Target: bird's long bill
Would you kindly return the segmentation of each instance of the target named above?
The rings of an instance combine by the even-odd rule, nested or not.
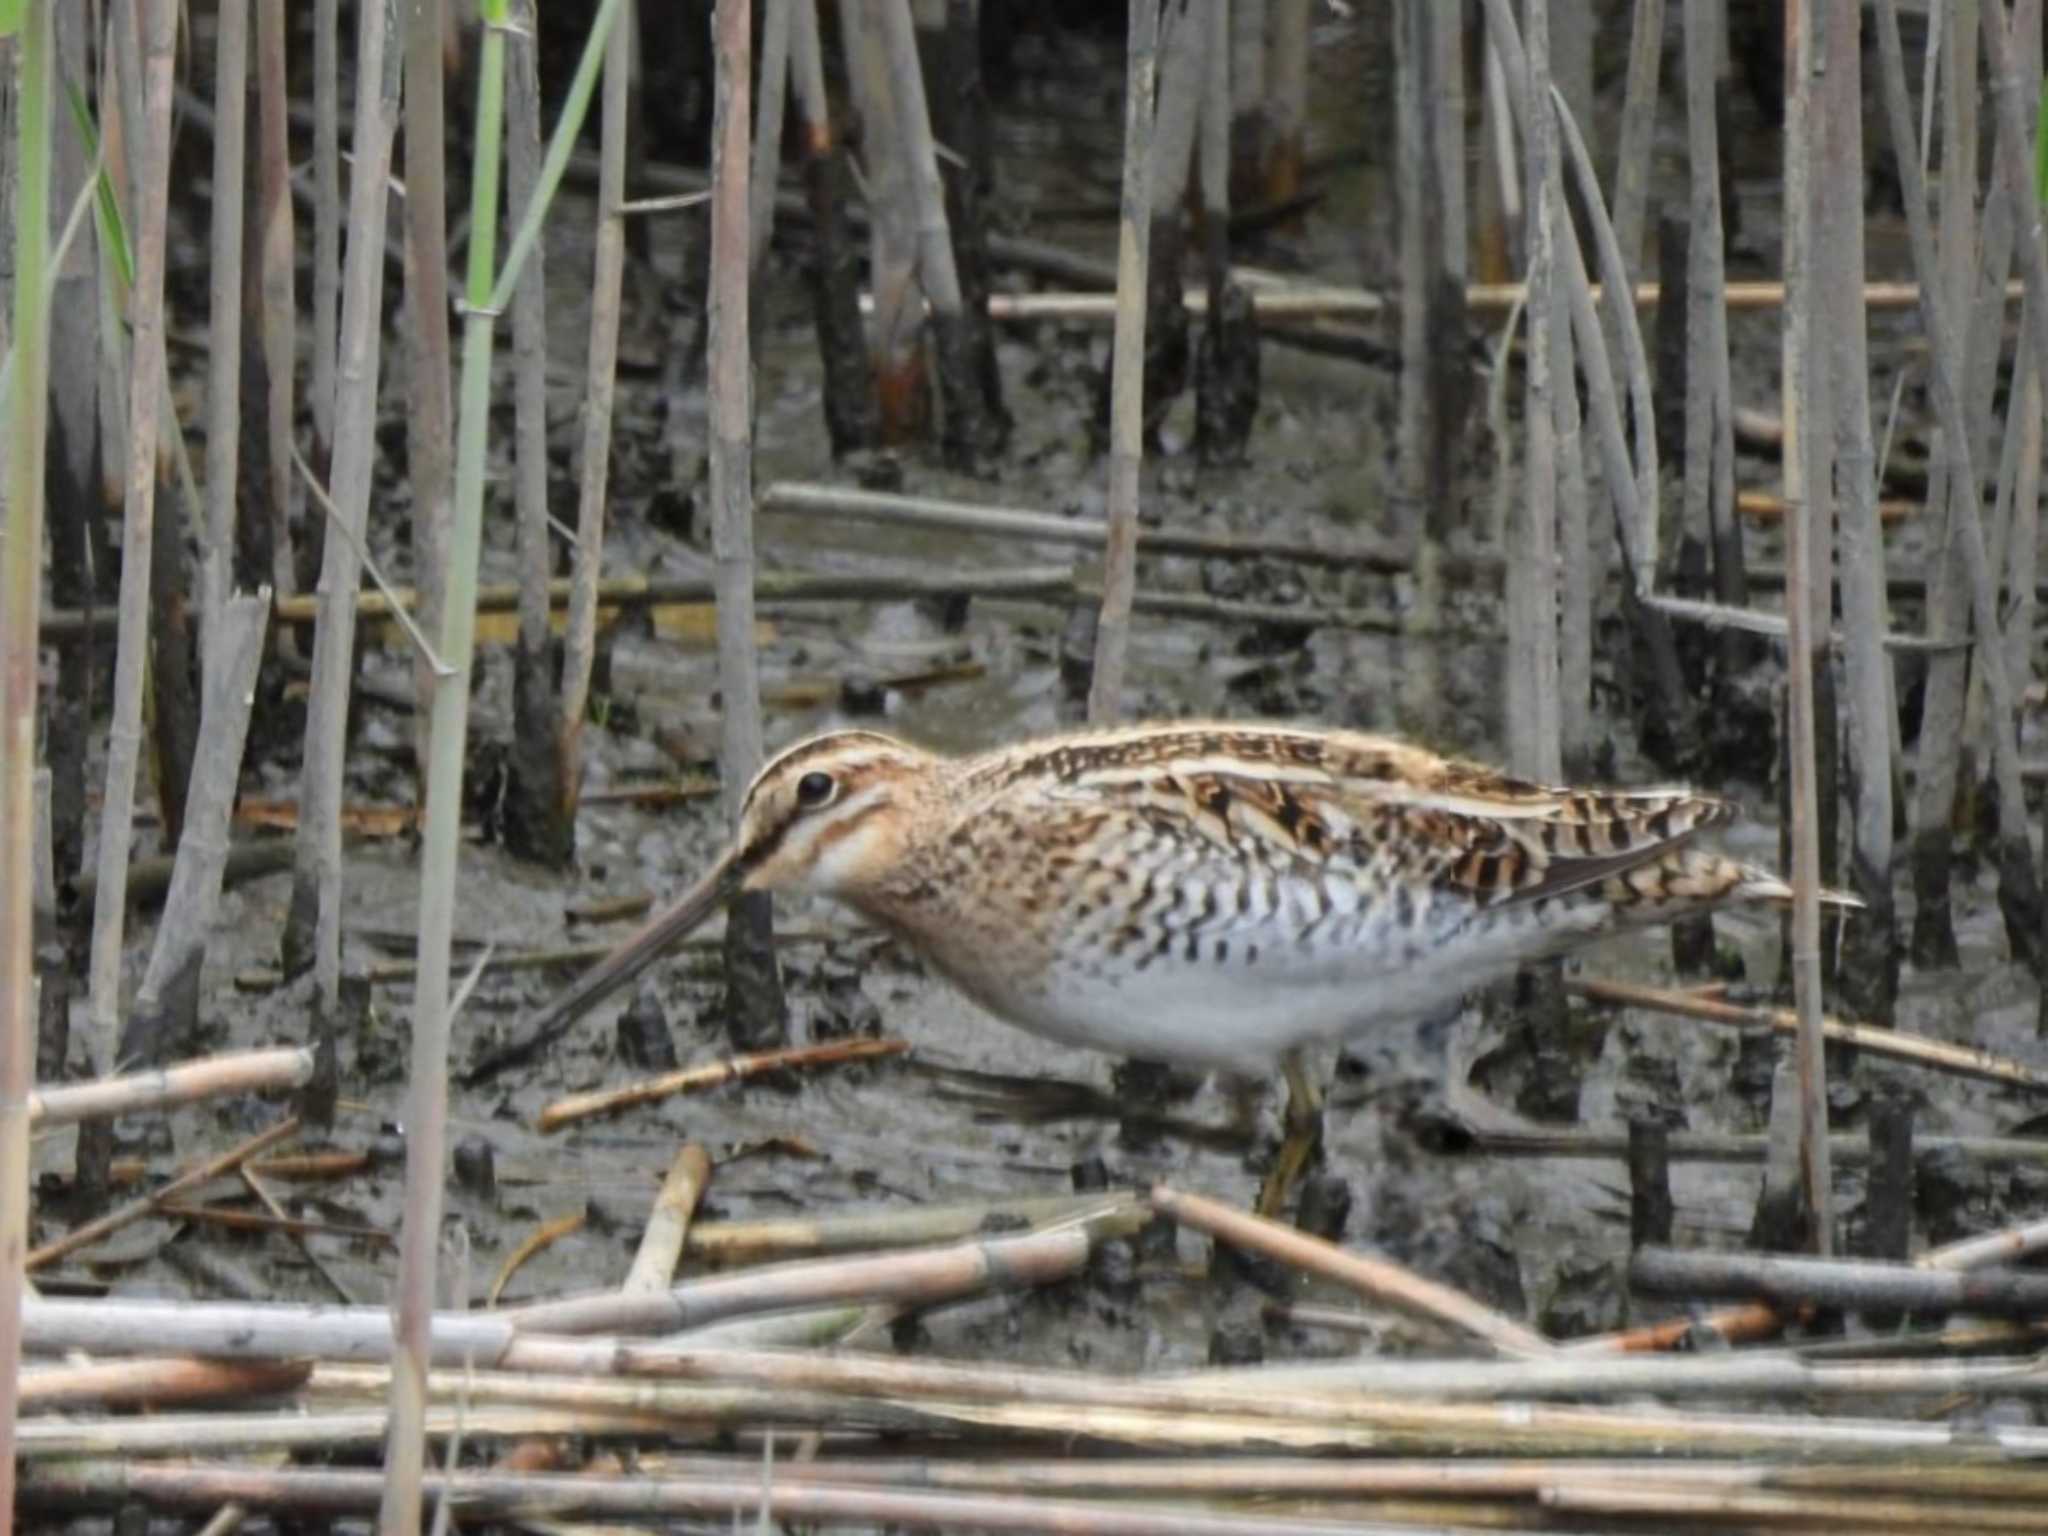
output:
[[[734,854],[730,851],[674,904],[658,914],[592,967],[528,1023],[529,1031],[566,1025],[639,975],[697,927],[738,890],[740,874]]]

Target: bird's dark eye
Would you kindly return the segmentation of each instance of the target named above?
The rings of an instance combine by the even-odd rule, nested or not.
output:
[[[835,790],[835,782],[829,774],[821,771],[812,771],[804,775],[798,782],[796,793],[799,806],[808,809],[818,808],[830,800]]]

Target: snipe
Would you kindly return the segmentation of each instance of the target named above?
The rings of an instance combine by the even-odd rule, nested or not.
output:
[[[1334,730],[1198,722],[1080,731],[961,757],[939,756],[880,733],[845,730],[797,743],[767,763],[747,791],[737,839],[696,886],[548,1005],[548,1019],[581,1011],[633,977],[735,892],[801,890],[833,896],[895,935],[997,1018],[1066,1044],[1176,1064],[1287,1073],[1289,1137],[1263,1203],[1271,1208],[1314,1149],[1320,1096],[1303,1055],[1383,1024],[1418,1019],[1525,962],[1562,953],[1597,936],[1734,902],[1785,900],[1790,888],[1773,874],[1692,845],[1696,834],[1733,816],[1729,802],[1685,790],[1605,791],[1539,786],[1390,739]]]

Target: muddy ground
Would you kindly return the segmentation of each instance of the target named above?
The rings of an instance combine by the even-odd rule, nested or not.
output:
[[[518,1271],[508,1300],[616,1283],[675,1147],[693,1137],[720,1159],[703,1213],[732,1218],[1061,1191],[1095,1158],[1116,1182],[1158,1180],[1247,1202],[1277,1133],[1279,1093],[1268,1092],[1252,1134],[1233,1133],[1230,1085],[1209,1084],[1165,1113],[1200,1129],[1125,1126],[1104,1098],[1114,1064],[996,1024],[841,913],[783,908],[785,920],[848,935],[785,952],[794,1039],[875,1030],[909,1039],[914,1056],[790,1083],[733,1086],[540,1137],[534,1112],[561,1093],[629,1079],[612,1043],[619,1002],[599,1010],[542,1060],[454,1099],[454,1140],[489,1143],[498,1167],[495,1195],[452,1183],[448,1218],[467,1234],[469,1299],[539,1223],[576,1211],[589,1218]],[[1366,1034],[1336,1073],[1326,1163],[1355,1196],[1345,1235],[1565,1333],[1639,1316],[1618,1281],[1628,1247],[1626,1175],[1618,1161],[1510,1161],[1442,1151],[1440,1126],[1521,1127],[1536,1099],[1576,1126],[1614,1130],[1642,1111],[1702,1132],[1762,1130],[1775,1047],[1691,1023],[1575,1004],[1567,1039],[1576,1092],[1534,1091],[1528,1034],[1511,1009],[1469,1005],[1438,1027]],[[1047,729],[1075,717],[1057,667],[1063,610],[1024,602],[975,602],[957,627],[927,604],[770,610],[762,673],[770,694],[815,682],[828,704],[771,710],[769,746],[848,719],[837,685],[974,661],[982,674],[947,686],[880,690],[880,723],[940,747],[968,747]],[[1133,714],[1273,714],[1399,732],[1489,758],[1501,754],[1498,642],[1437,644],[1439,695],[1415,698],[1416,641],[1323,629],[1300,643],[1241,628],[1141,617],[1133,639]],[[1397,385],[1389,370],[1268,345],[1250,465],[1198,470],[1188,403],[1177,405],[1144,478],[1147,518],[1179,528],[1335,539],[1382,525]],[[927,1319],[925,1346],[978,1357],[1128,1368],[1202,1361],[1219,1326],[1251,1333],[1271,1356],[1353,1350],[1357,1339],[1259,1323],[1257,1290],[1206,1270],[1206,1244],[1189,1235],[1140,1259],[1135,1288],[1087,1282],[959,1306]],[[1033,206],[1113,208],[1118,151],[1117,42],[1104,34],[1050,33],[1023,44],[1017,93],[998,104],[1001,204],[1014,226],[1107,257],[1114,234],[1106,216],[1030,222]],[[673,893],[708,861],[723,832],[714,797],[657,812],[608,805],[585,810],[573,876],[534,870],[484,842],[466,844],[458,935],[505,949],[617,936],[621,928],[569,929],[564,910],[608,896]],[[1393,211],[1385,154],[1385,39],[1327,15],[1317,23],[1315,152],[1344,155],[1309,216],[1242,251],[1245,260],[1326,280],[1392,286]],[[1105,476],[1087,432],[1107,330],[1049,325],[1005,334],[999,358],[1016,431],[994,484],[947,475],[922,451],[899,458],[904,488],[1099,517]],[[651,270],[635,263],[607,567],[677,577],[708,571],[703,524],[677,515],[698,488],[670,484],[663,469],[662,290],[682,261],[665,223]],[[668,775],[716,754],[712,653],[627,619],[612,640],[607,724],[585,734],[590,786]],[[334,1292],[287,1241],[154,1225],[136,1227],[48,1278],[134,1294],[219,1295],[241,1281],[260,1296],[330,1299]],[[1903,1027],[2038,1061],[2032,981],[2006,957],[1987,880],[1963,867],[1961,970],[1905,976]],[[806,295],[789,251],[774,258],[764,299],[757,480],[846,478],[826,453]],[[289,878],[275,875],[226,896],[203,993],[211,1044],[229,1047],[306,1038],[304,989],[248,993],[235,978],[274,963]],[[972,572],[1069,556],[1061,551],[767,517],[758,533],[763,562],[783,569]],[[343,1042],[338,1145],[399,1146],[410,992],[382,985]],[[1923,1132],[2007,1133],[2039,1111],[2023,1096],[1862,1059],[1837,1077],[1839,1127],[1853,1130],[1880,1087],[1910,1094]],[[1398,610],[1413,597],[1404,579],[1159,560],[1147,586]],[[559,211],[549,249],[556,442],[573,443],[582,372],[590,203],[579,189]],[[418,890],[409,846],[381,841],[349,855],[350,965],[407,953]],[[2048,1173],[1962,1164],[1927,1200],[1918,1240],[1994,1225],[2048,1203]],[[1690,1164],[1674,1173],[1680,1244],[1730,1244],[1748,1229],[1761,1175],[1753,1168]],[[1751,107],[1737,104],[1743,227],[1730,276],[1767,275],[1775,253],[1774,139]],[[670,964],[653,984],[685,1062],[726,1053],[719,982],[704,959]],[[277,1111],[240,1101],[121,1127],[162,1168],[244,1135]],[[410,718],[372,703],[350,761],[352,801],[408,800]],[[370,1174],[302,1197],[304,1213],[396,1233],[403,1161],[395,1156]],[[519,973],[485,979],[460,1021],[457,1064],[566,978]],[[1612,623],[1602,633],[1597,718],[1620,782],[1656,779],[1613,681]],[[1733,319],[1738,404],[1774,409],[1778,334],[1770,315]],[[384,1298],[394,1255],[367,1240],[312,1239],[332,1270],[360,1300]],[[1750,985],[1768,991],[1779,966],[1776,922],[1737,915],[1717,929]],[[1654,933],[1587,951],[1584,969],[1641,979],[1669,977],[1668,944]],[[1756,812],[1729,846],[1775,864],[1774,786],[1761,778],[1712,783]],[[472,733],[486,744],[510,731],[510,654],[484,654]],[[510,578],[509,473],[496,475],[485,579]],[[1913,325],[1887,320],[1875,334],[1873,398],[1886,399]],[[394,476],[374,515],[379,546],[402,573],[403,486]],[[1475,426],[1467,455],[1474,518],[1492,499],[1491,441]],[[296,794],[296,760],[252,764],[251,793]],[[404,655],[371,653],[364,675],[400,693],[411,687]],[[1895,230],[1873,234],[1873,276],[1906,275]],[[60,1182],[71,1161],[68,1131],[39,1143],[39,1169]],[[1053,108],[1077,76],[1103,107],[1091,122]],[[1497,600],[1460,594],[1460,614],[1498,633]],[[1390,1317],[1378,1348],[1442,1342]],[[1837,1175],[1852,1233],[1862,1195],[1861,1172]],[[574,515],[568,452],[554,470],[559,512]],[[1745,457],[1741,483],[1772,485],[1776,466]],[[44,1236],[71,1220],[52,1199],[38,1217]],[[1893,534],[1895,560],[1917,561],[1912,528]],[[1683,173],[1675,140],[1659,163],[1662,184]],[[196,1271],[193,1250],[234,1272]],[[151,924],[130,935],[137,969]]]

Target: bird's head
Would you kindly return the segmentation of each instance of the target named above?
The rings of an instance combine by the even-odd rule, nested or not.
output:
[[[691,888],[595,965],[526,1024],[527,1031],[545,1030],[584,1012],[632,980],[734,896],[748,891],[800,891],[854,898],[889,869],[903,849],[919,799],[937,759],[915,747],[877,732],[843,731],[811,738],[782,751],[758,772],[744,796],[736,839]]]

